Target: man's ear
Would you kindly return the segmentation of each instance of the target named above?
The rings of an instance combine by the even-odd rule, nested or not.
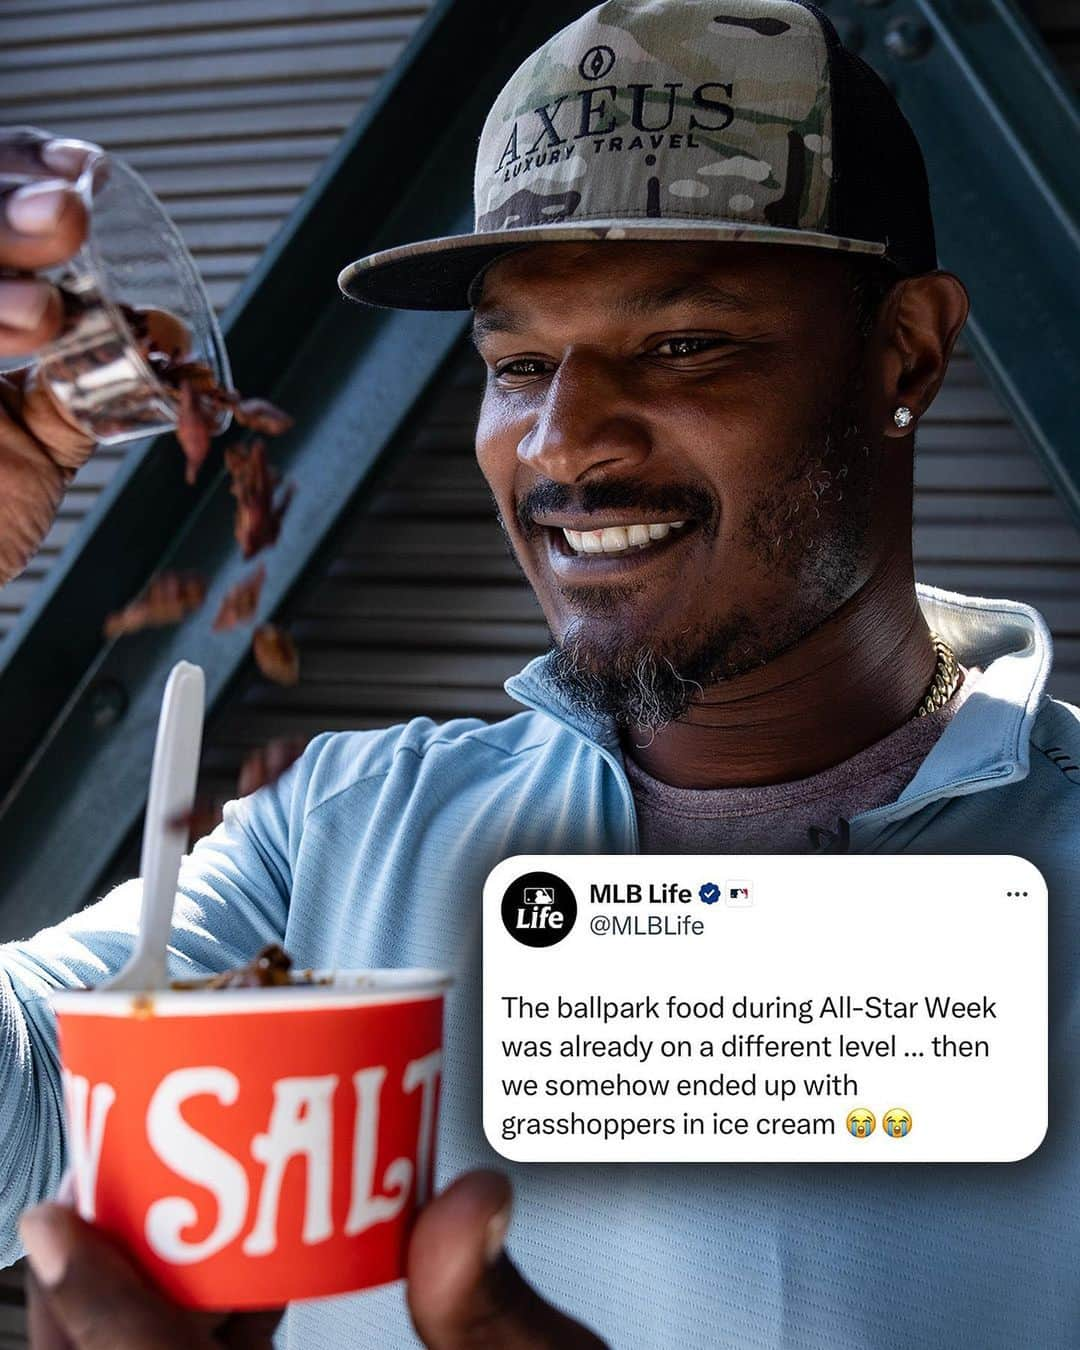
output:
[[[894,286],[885,303],[879,325],[882,346],[880,364],[880,393],[885,435],[897,438],[912,434],[919,418],[927,411],[942,383],[955,342],[969,313],[969,296],[961,281],[953,274],[941,270],[903,279]],[[897,427],[891,414],[900,405],[909,408],[913,416],[908,427]]]

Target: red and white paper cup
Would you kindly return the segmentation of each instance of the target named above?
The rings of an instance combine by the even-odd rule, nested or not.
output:
[[[443,1007],[449,975],[425,969],[327,973],[328,985],[135,993],[123,991],[62,991],[54,994],[66,1105],[69,1157],[79,1214],[116,1236],[165,1293],[184,1306],[207,1309],[255,1309],[371,1288],[401,1278],[411,1222],[430,1194],[441,1078]]]

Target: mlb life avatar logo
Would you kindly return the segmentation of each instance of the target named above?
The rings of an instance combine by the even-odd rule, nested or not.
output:
[[[509,934],[520,943],[533,947],[548,947],[560,942],[571,931],[577,916],[577,902],[571,887],[554,873],[534,872],[518,877],[504,892],[501,908],[503,922]]]

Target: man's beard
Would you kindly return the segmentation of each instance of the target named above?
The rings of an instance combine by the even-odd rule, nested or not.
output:
[[[787,475],[761,492],[747,515],[743,536],[748,547],[771,572],[789,576],[796,605],[786,614],[772,616],[737,610],[718,622],[644,641],[632,635],[621,641],[608,623],[601,634],[584,616],[610,614],[616,602],[631,603],[636,584],[562,592],[580,615],[553,644],[549,671],[564,693],[590,714],[613,718],[619,726],[655,732],[685,715],[695,697],[707,687],[762,665],[802,640],[844,602],[854,588],[870,526],[871,508],[881,460],[881,446],[871,446],[860,425],[861,374],[858,368],[808,438]],[[617,500],[607,500],[603,484],[594,484],[587,510],[626,505],[626,484],[618,485]],[[717,510],[712,503],[702,523],[706,533],[716,531]]]

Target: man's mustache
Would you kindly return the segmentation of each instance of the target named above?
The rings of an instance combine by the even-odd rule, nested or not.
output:
[[[517,502],[515,510],[519,526],[526,538],[540,530],[533,517],[538,514],[588,514],[605,510],[631,508],[642,514],[672,513],[708,527],[718,515],[719,509],[714,497],[702,488],[690,484],[640,485],[628,480],[601,481],[576,487],[548,480],[536,484]]]

